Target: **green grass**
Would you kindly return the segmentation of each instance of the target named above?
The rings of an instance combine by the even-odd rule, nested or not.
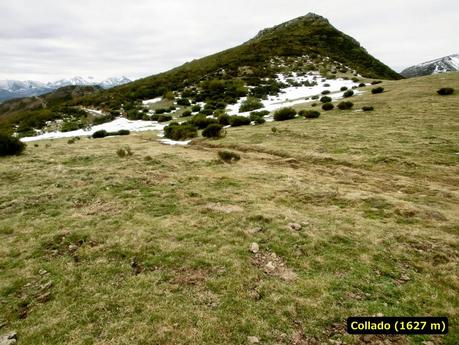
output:
[[[302,119],[229,129],[226,138],[217,141],[198,139],[189,148],[161,146],[151,132],[96,140],[84,138],[69,146],[66,139],[29,144],[23,156],[0,159],[0,305],[0,335],[14,329],[21,344],[245,344],[248,336],[258,336],[263,344],[290,344],[327,343],[329,338],[352,344],[364,343],[361,337],[347,335],[344,327],[347,316],[383,314],[389,316],[449,316],[450,334],[432,339],[439,344],[456,344],[459,338],[458,205],[458,95],[442,97],[435,94],[440,86],[459,88],[459,73],[383,83],[384,94],[352,97],[355,109],[373,104],[375,112],[330,111],[313,120]],[[231,164],[219,162],[217,152],[223,149],[239,153],[242,160]],[[389,343],[420,344],[430,336],[386,338]],[[119,158],[115,151],[129,144],[134,156]],[[259,243],[260,252],[255,255],[248,251],[251,242]],[[299,231],[289,230],[288,223],[304,223]],[[276,262],[276,271],[265,271],[267,261]]]

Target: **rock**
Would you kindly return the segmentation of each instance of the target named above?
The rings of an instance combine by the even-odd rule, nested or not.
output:
[[[273,272],[275,269],[276,268],[272,261],[269,261],[266,265],[265,267],[268,272]]]
[[[259,227],[254,227],[256,228],[249,229],[248,232],[249,234],[253,234],[258,233],[263,231],[263,228]]]
[[[289,223],[288,225],[290,229],[294,231],[298,231],[302,229],[302,228],[301,224],[295,223]]]
[[[435,345],[434,342],[429,340],[430,341],[423,341],[423,343],[421,344],[426,345]]]
[[[45,269],[40,269],[39,272],[40,275],[44,275],[48,273]]]
[[[376,317],[384,317],[384,314],[382,313],[378,313],[377,312]]]
[[[8,345],[15,344],[17,339],[17,335],[16,332],[10,332],[10,333],[0,336],[0,345]]]
[[[251,252],[255,254],[259,252],[259,246],[258,244],[254,242],[254,244],[253,242],[250,246],[250,250],[249,248],[250,252]]]
[[[72,252],[76,251],[78,248],[78,246],[74,244],[70,244],[68,247],[69,251]]]
[[[51,298],[51,294],[50,292],[46,292],[42,294],[37,297],[37,301],[41,303],[45,303],[49,301]]]
[[[410,277],[408,275],[404,274],[402,274],[400,278],[400,280],[405,282],[410,280]]]
[[[249,344],[259,344],[260,342],[259,338],[254,336],[248,336],[247,339]]]
[[[46,283],[45,284],[40,286],[40,290],[47,290],[51,288],[53,284],[52,281],[50,281]]]

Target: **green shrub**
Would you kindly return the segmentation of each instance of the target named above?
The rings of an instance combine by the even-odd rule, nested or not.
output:
[[[318,95],[315,95],[311,97],[312,100],[316,100],[320,98],[319,97]]]
[[[224,125],[222,126],[226,126],[230,125],[230,116],[226,114],[223,114],[219,116],[217,120],[219,124]]]
[[[129,146],[126,146],[126,147],[118,149],[116,152],[119,157],[122,158],[126,157],[127,156],[132,156],[133,154]]]
[[[191,124],[190,123],[178,124],[177,122],[173,122],[164,128],[164,133],[166,138],[173,140],[177,140],[177,141],[189,139],[196,137],[198,135],[197,128]]]
[[[191,109],[192,112],[199,112],[201,110],[201,106],[199,105],[194,105]]]
[[[242,116],[230,116],[229,122],[231,126],[232,127],[236,127],[241,126],[250,125],[251,121],[250,118]]]
[[[123,136],[126,135],[130,135],[130,131],[128,130],[122,130],[124,129],[120,130],[117,132],[117,135]]]
[[[353,96],[354,95],[354,91],[350,90],[346,90],[348,91],[344,92],[343,97],[348,98]]]
[[[332,98],[328,96],[323,96],[322,98],[321,96],[320,102],[325,103],[330,103],[332,100]]]
[[[160,114],[164,114],[164,113],[168,112],[168,110],[164,108],[160,108],[155,110],[155,114],[160,115]]]
[[[196,115],[190,120],[191,124],[195,126],[199,129],[203,129],[210,125],[211,124],[217,123],[219,122],[215,119],[209,118],[205,115],[203,114],[199,114],[197,115]]]
[[[270,112],[266,110],[262,110],[264,111],[255,111],[250,113],[250,116],[255,116],[262,117],[266,116],[270,114]]]
[[[230,163],[238,161],[241,159],[240,155],[234,152],[228,151],[219,151],[218,154],[219,158],[223,161],[227,163]]]
[[[221,124],[211,124],[203,130],[202,134],[204,137],[211,138],[217,138],[221,136],[223,127]]]
[[[384,88],[382,87],[376,87],[378,88],[374,88],[371,90],[372,94],[379,94],[384,92]]]
[[[277,121],[282,121],[289,120],[295,118],[295,117],[297,113],[295,109],[291,108],[281,108],[274,113],[274,120]]]
[[[352,108],[353,107],[353,103],[351,102],[345,101],[340,102],[337,106],[340,110],[347,110]]]
[[[355,83],[359,82],[360,81],[359,78],[355,77],[354,76],[351,80]]]
[[[326,95],[331,93],[331,91],[329,90],[325,90],[321,92],[322,95]]]
[[[340,91],[344,91],[348,90],[348,87],[344,86],[340,88]]]
[[[105,130],[101,130],[97,131],[92,134],[92,138],[96,139],[99,138],[103,138],[109,135],[109,133]]]
[[[187,110],[183,112],[181,116],[183,117],[187,117],[192,116],[192,111],[188,110]]]
[[[442,88],[437,91],[438,94],[443,96],[446,95],[450,95],[454,93],[454,89],[449,87],[444,87],[446,88]]]
[[[253,97],[248,97],[247,99],[242,102],[239,111],[241,113],[246,112],[262,108],[264,107],[263,103],[257,98]]]
[[[177,105],[184,106],[189,106],[191,105],[190,101],[186,98],[181,98],[177,100]]]
[[[369,111],[373,111],[374,109],[374,107],[372,106],[364,106],[363,105],[362,110],[366,112]]]
[[[382,83],[382,81],[373,81],[372,80],[371,85],[376,85]]]
[[[300,116],[305,116],[303,117],[311,119],[318,118],[320,116],[320,112],[319,111],[309,110],[301,110],[299,113]]]
[[[20,155],[23,151],[24,150],[26,145],[17,138],[4,134],[0,133],[0,156]]]
[[[154,114],[156,115],[152,115],[150,118],[152,121],[163,122],[171,121],[172,120],[172,116],[170,115],[162,115]]]
[[[333,110],[334,109],[334,105],[331,103],[325,103],[322,105],[322,109],[325,111]]]
[[[364,87],[367,85],[365,83],[361,83],[357,86],[360,87]]]

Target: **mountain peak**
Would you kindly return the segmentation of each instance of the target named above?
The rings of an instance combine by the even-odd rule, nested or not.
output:
[[[423,76],[441,73],[452,72],[459,71],[459,54],[454,54],[443,57],[435,59],[415,65],[405,69],[400,73],[405,77],[412,77]]]

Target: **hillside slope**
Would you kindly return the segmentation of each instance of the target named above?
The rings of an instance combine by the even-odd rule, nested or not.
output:
[[[23,156],[0,159],[0,319],[2,334],[15,330],[22,344],[127,344],[150,344],[154,335],[154,344],[245,344],[255,336],[264,344],[325,344],[330,342],[352,344],[455,344],[459,336],[459,286],[458,139],[459,127],[458,94],[444,97],[435,94],[438,88],[448,86],[459,90],[459,73],[381,83],[387,92],[373,96],[370,92],[352,99],[356,109],[368,104],[376,107],[374,112],[332,110],[313,120],[301,119],[228,129],[228,135],[222,140],[199,140],[185,148],[160,145],[151,132],[96,140],[85,138],[69,143],[65,139],[30,144]],[[380,314],[391,316],[440,315],[449,317],[449,334],[441,337],[421,336],[348,336],[344,328],[348,316]],[[231,164],[221,163],[217,154],[221,149],[240,153],[241,161]],[[129,145],[133,155],[119,158],[116,151]],[[253,242],[259,245],[258,253],[249,251]]]
[[[459,54],[455,54],[418,64],[410,67],[402,71],[401,75],[408,78],[415,77],[424,76],[441,73],[454,72],[459,71]]]

